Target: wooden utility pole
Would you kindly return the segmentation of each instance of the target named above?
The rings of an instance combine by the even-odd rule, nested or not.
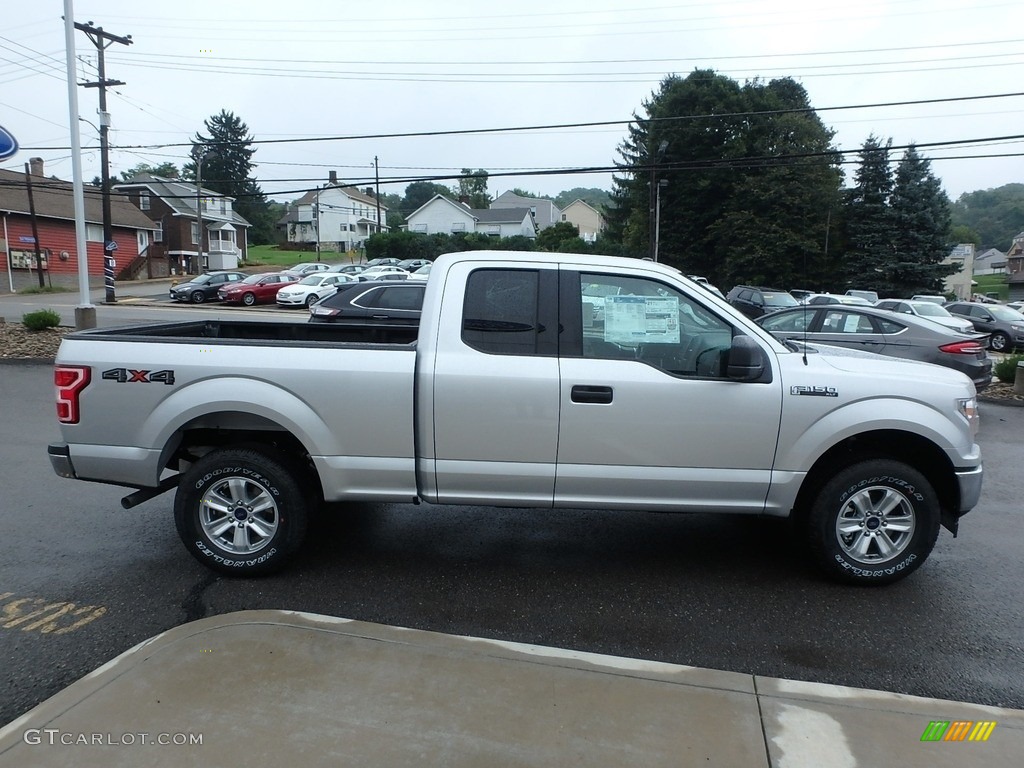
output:
[[[116,300],[114,286],[114,261],[113,254],[117,247],[112,235],[112,221],[110,195],[109,156],[108,136],[110,117],[106,107],[106,86],[125,85],[123,81],[106,79],[104,52],[114,42],[129,46],[132,42],[131,36],[118,36],[104,31],[102,27],[94,27],[91,21],[85,24],[74,22],[75,29],[85,32],[98,51],[98,69],[99,81],[81,84],[86,88],[95,87],[99,89],[99,100],[101,163],[104,257],[105,302],[113,304]]]
[[[39,288],[44,288],[44,283],[41,255],[36,217],[32,184],[29,163],[24,165],[26,182],[31,226],[34,248],[35,260],[38,277]]]

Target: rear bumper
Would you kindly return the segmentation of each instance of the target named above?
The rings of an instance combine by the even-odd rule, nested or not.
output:
[[[135,488],[155,487],[159,485],[161,472],[159,451],[131,447],[60,443],[49,445],[47,450],[53,468],[56,474],[63,477]]]
[[[50,444],[48,447],[48,455],[55,473],[59,476],[74,479],[76,478],[70,456],[70,448],[65,444]]]

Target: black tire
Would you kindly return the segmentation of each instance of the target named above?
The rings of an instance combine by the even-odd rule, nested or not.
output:
[[[998,331],[991,334],[989,345],[991,350],[998,352],[1004,352],[1009,350],[1010,346],[1010,338],[1005,332]]]
[[[242,303],[246,306],[251,306],[255,305],[256,301],[256,295],[250,292],[248,292],[243,295],[242,299]]]
[[[939,532],[940,508],[936,493],[924,476],[908,465],[892,460],[879,459],[860,462],[842,470],[823,486],[812,503],[807,519],[810,552],[817,564],[829,577],[845,583],[875,586],[889,584],[904,578],[918,568],[932,551]]]
[[[305,302],[305,306],[307,309],[319,300],[319,296],[313,293],[306,298]]]
[[[204,302],[206,298],[205,293],[200,290],[196,290],[191,293],[189,298],[192,304],[200,304]]]
[[[269,449],[231,448],[211,452],[192,465],[184,474],[177,490],[174,505],[175,524],[186,549],[200,562],[216,572],[243,577],[265,575],[280,569],[301,544],[306,532],[309,502],[287,460]]]

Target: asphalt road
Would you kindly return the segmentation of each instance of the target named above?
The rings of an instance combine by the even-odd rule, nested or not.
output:
[[[190,558],[175,536],[169,493],[127,512],[117,503],[124,490],[58,478],[49,467],[45,445],[58,439],[48,366],[0,365],[0,658],[4,661],[0,700],[0,723],[5,723],[126,649],[172,626],[213,614],[255,608],[291,609],[457,634],[465,634],[735,671],[1024,708],[1024,541],[1020,503],[1024,409],[984,404],[982,435],[987,474],[981,505],[965,518],[957,541],[944,531],[930,560],[905,582],[881,589],[841,587],[822,580],[806,565],[785,523],[755,519],[586,511],[544,511],[399,505],[357,505],[333,509],[319,520],[293,566],[281,575],[249,581],[217,577]]]

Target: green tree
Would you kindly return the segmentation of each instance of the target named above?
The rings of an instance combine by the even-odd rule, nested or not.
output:
[[[607,189],[576,187],[569,190],[564,191],[558,194],[554,199],[555,204],[561,209],[563,209],[576,200],[582,200],[599,211],[605,210],[611,201],[611,196]]]
[[[258,245],[272,242],[274,222],[270,213],[265,195],[253,175],[254,164],[251,159],[256,150],[252,145],[254,139],[245,123],[232,112],[224,110],[203,122],[208,136],[197,133],[192,142],[192,161],[183,166],[182,175],[192,181],[196,180],[197,160],[202,158],[202,187],[234,198],[233,209],[252,225],[248,233],[249,242]]]
[[[952,243],[972,243],[977,247],[981,245],[981,239],[978,233],[966,225],[961,224],[951,226],[949,240]]]
[[[491,198],[487,190],[488,172],[482,169],[474,171],[468,168],[464,168],[458,181],[457,194],[460,199],[466,198],[470,207],[476,209],[486,209],[490,207]]]
[[[552,226],[544,229],[539,232],[535,240],[535,246],[536,250],[552,252],[566,252],[577,253],[588,252],[587,244],[579,236],[579,231],[577,226],[569,222],[558,222]]]
[[[608,239],[635,257],[650,254],[657,196],[651,192],[661,187],[659,259],[690,273],[702,274],[721,286],[751,280],[788,285],[828,270],[824,258],[830,211],[839,207],[838,155],[831,146],[832,135],[811,108],[804,88],[790,79],[741,84],[709,70],[696,70],[684,79],[672,74],[662,81],[660,89],[643,103],[644,117],[637,117],[619,148],[621,159],[606,212]]]
[[[981,250],[996,248],[1005,252],[1010,246],[1014,237],[1024,229],[1024,183],[1012,183],[997,188],[976,191],[962,194],[952,206],[952,224],[965,226],[977,233],[978,245]]]
[[[404,219],[438,194],[448,197],[455,197],[451,189],[443,185],[431,182],[423,181],[410,183],[405,190],[405,194],[399,209]]]
[[[180,178],[180,171],[174,163],[170,162],[165,162],[155,166],[145,163],[141,163],[129,169],[122,171],[121,176],[122,181],[129,182],[137,176],[143,174],[147,174],[156,177],[171,179],[176,179]]]
[[[861,149],[853,187],[847,191],[845,209],[847,246],[844,261],[843,279],[846,287],[862,289],[873,289],[886,296],[898,294],[898,289],[892,279],[891,270],[897,246],[897,234],[894,213],[889,204],[894,184],[890,161],[891,138],[883,145],[878,137],[871,134]]]
[[[909,146],[897,166],[890,205],[892,209],[895,228],[893,263],[886,273],[896,291],[903,295],[912,295],[916,293],[942,293],[943,279],[958,270],[956,266],[942,263],[949,254],[950,204],[940,182],[931,171],[930,161],[919,154],[914,146]]]

